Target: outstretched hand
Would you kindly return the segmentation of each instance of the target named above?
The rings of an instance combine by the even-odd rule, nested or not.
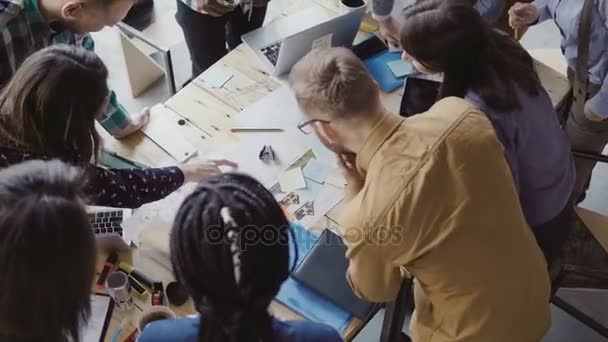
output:
[[[238,167],[238,164],[234,162],[227,160],[224,159],[220,160],[214,160],[202,162],[194,162],[186,164],[180,165],[179,167],[182,171],[184,175],[184,182],[198,182],[204,179],[221,173],[220,167],[224,166],[234,168]]]

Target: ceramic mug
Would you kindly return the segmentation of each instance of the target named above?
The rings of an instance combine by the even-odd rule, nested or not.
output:
[[[140,334],[145,329],[146,325],[152,322],[167,319],[174,319],[178,316],[170,309],[165,306],[156,305],[151,307],[147,310],[142,313],[137,322],[137,328]]]
[[[131,293],[131,288],[130,283],[128,277],[125,273],[121,272],[112,272],[106,280],[106,287],[107,291],[110,296],[114,301],[115,307],[120,310],[126,310],[130,309],[133,305],[133,299]]]

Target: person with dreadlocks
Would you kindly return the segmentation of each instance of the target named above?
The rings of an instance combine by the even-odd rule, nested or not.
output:
[[[268,307],[289,274],[289,222],[271,193],[261,184],[249,176],[228,173],[205,179],[184,202],[178,212],[172,229],[170,245],[172,266],[177,279],[192,297],[199,314],[199,318],[186,318],[153,322],[146,326],[138,342],[176,341],[225,342],[334,342],[343,341],[336,331],[323,324],[304,321],[279,321],[268,314]]]

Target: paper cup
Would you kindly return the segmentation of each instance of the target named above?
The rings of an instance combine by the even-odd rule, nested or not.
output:
[[[139,318],[137,322],[137,328],[140,334],[145,329],[146,325],[152,322],[167,319],[175,319],[177,316],[172,310],[165,306],[152,306],[142,314]]]

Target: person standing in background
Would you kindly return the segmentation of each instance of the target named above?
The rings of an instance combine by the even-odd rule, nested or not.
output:
[[[510,24],[514,28],[523,29],[552,18],[562,34],[561,48],[568,63],[568,77],[573,88],[580,88],[580,94],[574,94],[575,99],[580,96],[580,105],[573,104],[566,121],[565,128],[574,150],[595,153],[601,153],[608,142],[608,0],[590,0],[587,8],[585,0],[537,0],[530,4],[517,3],[509,10]],[[596,162],[575,157],[577,176],[573,198],[578,202],[584,200]],[[588,45],[588,61],[579,61],[579,53]],[[589,29],[588,37],[581,37],[581,23]],[[587,71],[577,75],[578,62],[582,62],[582,69]],[[584,9],[588,9],[588,20],[583,20]]]
[[[8,83],[15,72],[26,59],[37,51],[54,44],[68,44],[94,51],[94,42],[89,33],[101,31],[104,27],[114,25],[122,20],[133,5],[134,0],[0,0],[0,91]],[[116,94],[110,90],[105,111],[97,119],[106,130],[116,138],[123,138],[137,131],[149,121],[149,109],[146,108],[136,115],[130,115],[123,106],[119,104]]]
[[[264,21],[269,0],[241,0],[237,6],[233,0],[177,0],[177,8],[176,19],[183,31],[192,62],[192,79],[196,77],[228,53],[228,49],[232,50],[240,44],[242,35],[262,26]]]
[[[381,35],[390,47],[399,47],[400,18],[393,15],[394,9],[396,6],[403,8],[425,0],[371,0],[373,18],[377,20],[379,24],[379,31]],[[491,23],[494,23],[501,17],[504,6],[504,0],[461,0],[469,2],[476,8],[483,17]]]

